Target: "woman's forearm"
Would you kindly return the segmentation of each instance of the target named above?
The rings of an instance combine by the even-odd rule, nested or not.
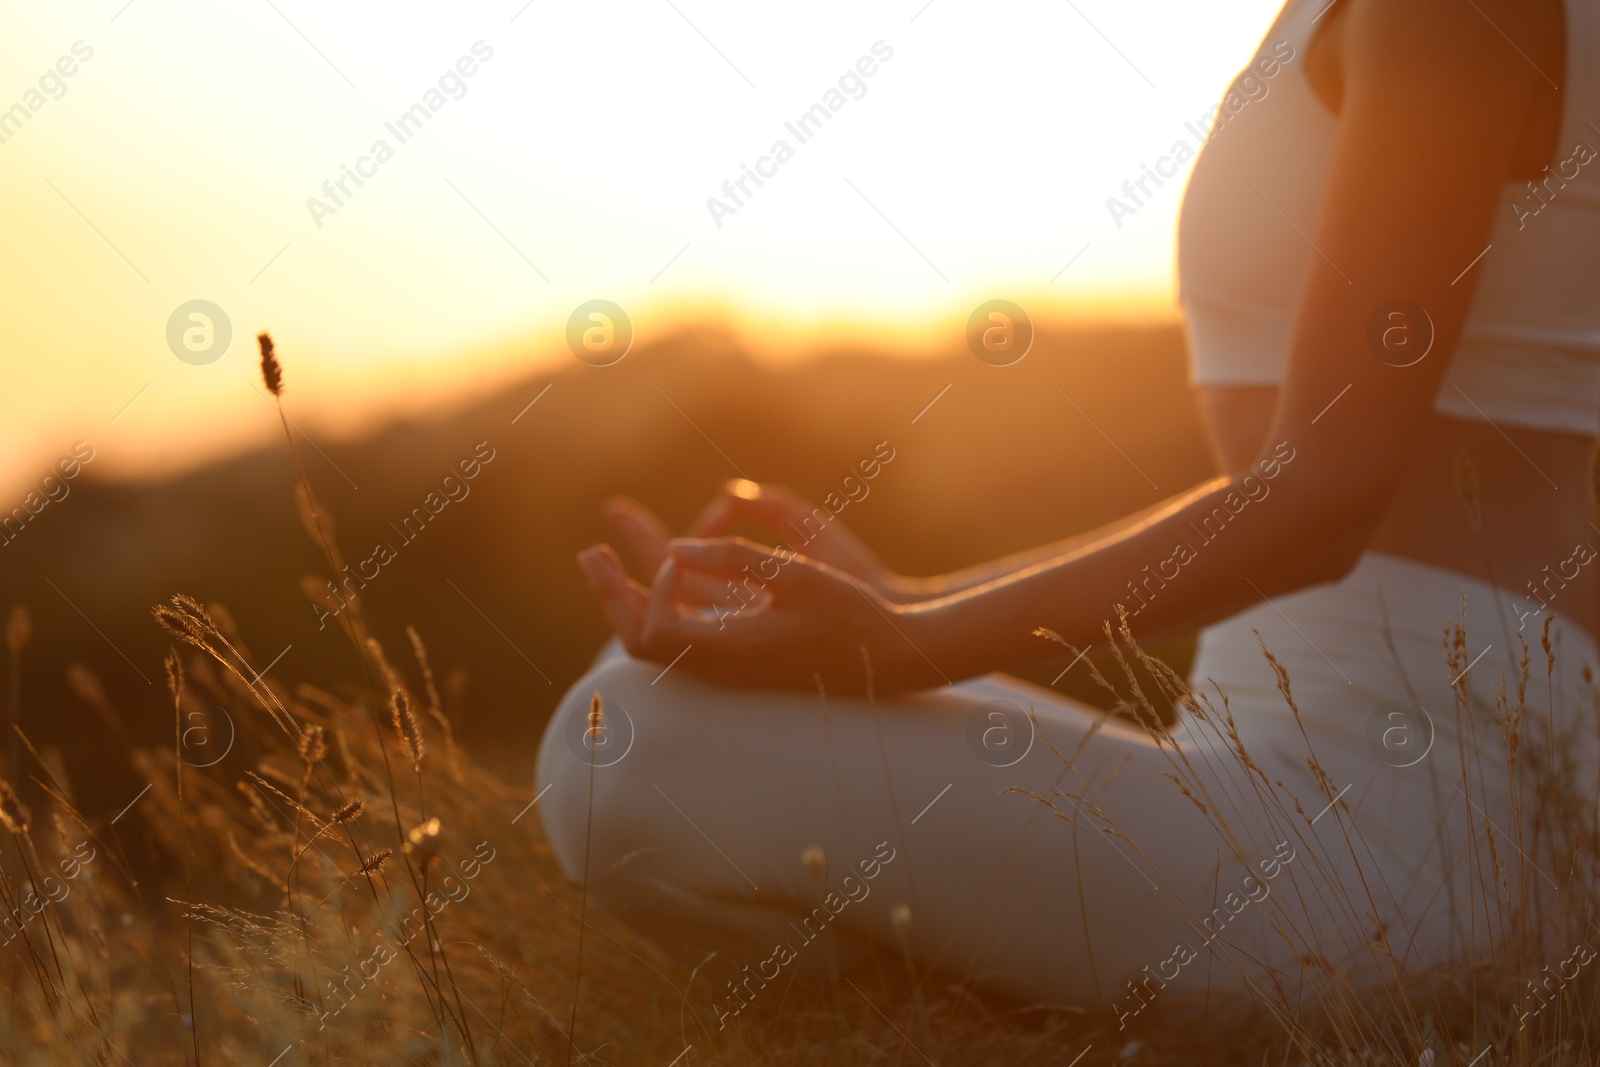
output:
[[[1359,508],[1347,508],[1318,488],[1309,472],[1286,472],[1274,482],[1255,474],[1215,479],[1169,502],[1150,515],[1059,558],[1037,562],[1017,572],[965,590],[903,608],[898,616],[906,635],[938,670],[954,680],[1042,658],[1050,651],[1033,633],[1038,627],[1050,628],[1081,649],[1102,640],[1104,622],[1116,620],[1120,604],[1134,632],[1149,638],[1194,631],[1272,596],[1337,578],[1354,562],[1366,540],[1368,525]]]
[[[1028,568],[1060,560],[1089,546],[1107,540],[1144,522],[1170,508],[1171,500],[1165,500],[1096,528],[1034,548],[939,575],[924,577],[894,575],[887,588],[880,590],[891,602],[907,605],[918,604],[966,591],[1018,573]]]

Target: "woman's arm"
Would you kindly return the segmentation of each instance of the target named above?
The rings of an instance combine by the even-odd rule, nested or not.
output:
[[[966,590],[1015,573],[1031,565],[1063,558],[1074,550],[1140,520],[1165,506],[1161,503],[1097,529],[940,576],[911,578],[894,572],[839,519],[785,487],[739,479],[729,481],[689,528],[688,536],[700,539],[724,536],[746,527],[771,544],[783,545],[856,578],[892,604],[914,604]],[[665,524],[645,506],[627,497],[614,497],[601,509],[647,574],[654,574],[667,553],[672,536]],[[716,583],[700,589],[683,591],[709,604],[727,596]]]
[[[922,577],[893,575],[885,596],[900,605],[921,604],[980,587],[1042,565],[1061,561],[1086,547],[1109,538],[1120,532],[1134,527],[1167,509],[1171,501],[1161,501],[1131,515],[1121,517],[1097,528],[1067,537],[1035,548],[1023,550],[994,560],[972,565],[941,575]]]
[[[1068,555],[944,598],[903,609],[898,621],[908,638],[947,676],[960,677],[1039,655],[1032,629],[1047,625],[1078,646],[1092,643],[1121,604],[1145,635],[1191,632],[1268,598],[1343,576],[1360,556],[1407,467],[1416,439],[1433,423],[1432,407],[1460,333],[1494,217],[1541,76],[1489,20],[1515,20],[1523,32],[1551,32],[1552,26],[1528,26],[1534,12],[1500,1],[1473,6],[1438,0],[1404,3],[1349,0],[1344,29],[1344,98],[1324,202],[1309,241],[1314,251],[1293,334],[1287,374],[1263,461],[1278,460],[1276,477],[1241,475],[1209,481],[1150,516]],[[1434,341],[1427,357],[1409,367],[1392,366],[1368,341],[1375,315],[1396,300],[1420,306],[1431,321]]]
[[[1517,24],[1519,35],[1560,33],[1559,11],[1544,3],[1524,10],[1510,0],[1344,0],[1344,101],[1319,218],[1282,223],[1310,233],[1311,265],[1297,311],[1285,381],[1266,448],[1251,471],[1209,481],[1074,550],[921,604],[896,605],[833,568],[740,542],[674,542],[651,591],[630,584],[609,549],[596,548],[582,558],[591,581],[631,653],[665,662],[686,652],[683,668],[737,683],[808,687],[820,678],[831,691],[862,691],[864,649],[879,693],[927,687],[1041,658],[1037,627],[1050,627],[1078,646],[1089,646],[1122,605],[1146,638],[1193,631],[1276,595],[1339,578],[1357,562],[1405,472],[1416,442],[1434,423],[1432,407],[1459,335],[1502,192],[1541,76],[1490,20]],[[675,599],[684,568],[719,576],[758,573],[771,600],[733,620],[680,612]],[[1402,368],[1369,341],[1369,330],[1404,325],[1384,317],[1396,300],[1420,308],[1408,328],[1433,334],[1427,357]]]

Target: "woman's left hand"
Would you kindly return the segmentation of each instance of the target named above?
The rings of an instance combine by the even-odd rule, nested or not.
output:
[[[819,683],[831,693],[895,692],[937,684],[943,679],[908,642],[897,607],[841,571],[784,549],[768,549],[743,539],[673,540],[649,590],[630,580],[610,546],[597,545],[579,556],[580,563],[612,625],[631,655],[665,664],[679,661],[677,666],[724,683],[747,686],[814,689]],[[709,608],[687,607],[679,591],[687,575],[703,575],[734,584],[726,603],[713,603]]]

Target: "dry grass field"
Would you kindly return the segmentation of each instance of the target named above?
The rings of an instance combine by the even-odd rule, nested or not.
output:
[[[1353,989],[1331,976],[1294,1009],[1237,998],[1166,999],[1127,1028],[1093,1005],[1011,1003],[882,949],[883,965],[839,981],[803,979],[719,1028],[696,976],[596,909],[562,876],[540,834],[533,789],[478,758],[456,721],[468,702],[430,642],[438,620],[351,597],[332,619],[349,655],[343,675],[295,681],[296,669],[268,670],[278,637],[263,645],[254,609],[178,594],[160,598],[143,620],[152,693],[108,683],[75,657],[68,684],[128,766],[126,773],[84,760],[71,735],[32,711],[18,682],[33,666],[36,627],[26,607],[13,610],[7,629],[11,718],[18,747],[0,790],[0,903],[5,904],[0,1059],[9,1064],[483,1064],[800,1065],[1403,1064],[1407,1067],[1590,1064],[1600,1058],[1595,970],[1555,983],[1529,1014],[1527,994],[1550,975],[1533,927],[1549,917],[1513,914],[1469,970],[1395,977],[1379,988]],[[1160,719],[1176,704],[1225,737],[1226,713],[1187,689],[1164,657],[1147,656],[1124,630],[1099,662],[1100,704],[1161,730]],[[321,500],[288,419],[284,423],[297,491],[278,494],[275,523],[313,551],[333,574],[348,560],[339,507]],[[1582,901],[1596,900],[1594,797],[1545,798],[1572,861],[1564,875]],[[1526,702],[1527,676],[1501,693],[1497,716],[1535,772],[1548,747]],[[1565,917],[1561,937],[1599,939],[1586,914]],[[1536,643],[1525,669],[1532,676],[1550,669]],[[549,702],[537,677],[517,682]],[[144,783],[105,801],[124,779]],[[1292,679],[1283,679],[1286,713],[1292,713]]]

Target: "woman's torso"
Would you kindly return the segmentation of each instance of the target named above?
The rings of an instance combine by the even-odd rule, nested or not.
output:
[[[1469,422],[1435,415],[1430,430],[1422,435],[1408,470],[1368,550],[1413,559],[1483,579],[1526,598],[1531,610],[1544,603],[1594,634],[1600,631],[1600,559],[1584,566],[1578,545],[1600,546],[1600,534],[1590,523],[1589,488],[1593,442],[1587,438]],[[1202,391],[1204,421],[1216,456],[1225,469],[1243,469],[1257,457],[1271,422],[1277,391],[1274,387],[1213,387]],[[1458,458],[1463,450],[1471,458],[1476,484],[1476,504],[1471,503]],[[1472,509],[1482,530],[1474,530]]]
[[[1594,553],[1576,551],[1580,545],[1600,547],[1600,531],[1591,525],[1590,478],[1594,441],[1582,412],[1584,400],[1551,430],[1519,426],[1511,418],[1466,419],[1435,412],[1387,513],[1369,544],[1369,550],[1413,559],[1487,580],[1526,599],[1530,609],[1544,604],[1594,633],[1600,621],[1600,565],[1585,566]],[[1256,165],[1260,185],[1271,185],[1272,176],[1259,176],[1259,165],[1275,156],[1261,150],[1270,143],[1288,164],[1281,178],[1306,184],[1293,170],[1297,161],[1327,152],[1340,92],[1341,46],[1339,9],[1313,4],[1328,13],[1313,27],[1292,0],[1269,35],[1269,45],[1281,33],[1298,34],[1296,62],[1287,62],[1269,91],[1230,121],[1220,155],[1209,142],[1201,155],[1185,206],[1185,230],[1197,230],[1190,213],[1228,211],[1237,189],[1215,192],[1217,175],[1205,175],[1209,164],[1231,182]],[[1271,423],[1277,390],[1271,383],[1211,384],[1199,382],[1204,417],[1216,457],[1226,470],[1243,470],[1258,454]],[[1549,162],[1563,157],[1563,96],[1552,90],[1539,98],[1530,112],[1511,182],[1540,178]],[[1192,291],[1213,283],[1224,303],[1231,299],[1226,280],[1216,287],[1217,258],[1189,250],[1181,283]],[[1562,80],[1567,55],[1564,42],[1525,41],[1531,62]],[[1521,225],[1563,224],[1590,193],[1552,184],[1567,219],[1527,217]],[[1261,277],[1286,272],[1304,250],[1283,246],[1264,250],[1284,260],[1265,269]],[[1579,318],[1560,344],[1581,350],[1591,342]],[[1191,326],[1192,344],[1227,334]],[[1600,21],[1586,16],[1576,29],[1592,36]],[[1486,296],[1490,302],[1507,299],[1503,282]],[[1244,308],[1258,297],[1245,282]],[[1553,316],[1528,309],[1529,319],[1560,318]],[[1566,304],[1576,306],[1583,294],[1570,293]],[[1573,271],[1567,282],[1584,279],[1584,271]],[[1600,292],[1591,292],[1586,300],[1600,305]],[[1259,369],[1238,377],[1267,378]],[[1272,198],[1281,210],[1288,193]],[[1470,458],[1470,469],[1463,469],[1461,453]],[[1526,285],[1528,270],[1514,280]]]

